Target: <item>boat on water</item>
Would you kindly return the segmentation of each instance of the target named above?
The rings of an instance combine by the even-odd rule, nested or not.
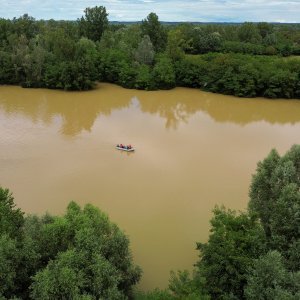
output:
[[[130,145],[127,145],[126,147],[126,145],[118,144],[116,147],[116,149],[128,152],[132,152],[136,150]]]

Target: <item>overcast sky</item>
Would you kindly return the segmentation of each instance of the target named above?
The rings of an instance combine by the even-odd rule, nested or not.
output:
[[[144,19],[151,12],[155,12],[162,21],[188,21],[211,22],[232,22],[255,21],[280,22],[300,22],[300,0],[181,0],[104,0],[100,1],[90,0],[65,0],[61,1],[55,0],[0,0],[0,17],[5,18],[9,18],[18,17],[26,13],[37,19],[56,19],[75,20],[83,15],[83,11],[86,7],[101,6],[105,6],[109,15],[109,20],[114,21],[135,21]]]

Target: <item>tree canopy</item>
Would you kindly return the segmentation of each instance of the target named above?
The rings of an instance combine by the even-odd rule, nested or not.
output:
[[[0,218],[1,222],[0,243],[0,297],[10,299],[15,297],[25,299],[113,299],[117,300],[132,298],[133,286],[140,280],[141,272],[139,267],[133,265],[128,238],[103,212],[89,204],[82,209],[74,202],[70,203],[65,214],[61,217],[46,215],[42,217],[32,216],[26,216],[18,209],[14,209],[13,199],[8,190],[0,188]]]

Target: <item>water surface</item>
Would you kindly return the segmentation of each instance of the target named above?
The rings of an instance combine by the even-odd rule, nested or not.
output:
[[[223,204],[227,207],[240,210],[247,206],[249,184],[257,162],[262,159],[275,147],[282,154],[300,140],[300,101],[293,100],[242,99],[183,88],[166,91],[149,92],[124,89],[111,84],[100,84],[96,90],[85,92],[69,92],[4,86],[0,87],[0,185],[10,188],[13,192],[18,206],[28,213],[63,213],[69,201],[74,200],[81,204],[90,202],[103,210],[129,235],[135,260],[144,270],[141,288],[166,287],[170,270],[191,269],[197,258],[195,247],[197,241],[205,242],[209,232],[209,220],[214,206]],[[136,153],[123,153],[113,148],[118,143],[131,143],[136,149]]]

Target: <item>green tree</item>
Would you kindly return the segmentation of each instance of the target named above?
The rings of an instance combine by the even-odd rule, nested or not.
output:
[[[227,211],[223,208],[216,208],[214,211],[214,216],[211,222],[212,227],[208,242],[204,244],[198,242],[198,248],[200,251],[200,259],[197,264],[198,272],[206,279],[206,288],[213,299],[244,299],[243,290],[246,284],[246,278],[248,269],[253,265],[253,259],[259,257],[265,250],[263,232],[261,227],[255,218],[245,213],[237,214],[233,211]]]
[[[25,77],[23,84],[22,82],[23,87],[43,87],[43,81],[45,69],[46,64],[45,63],[47,59],[48,53],[41,44],[38,36],[31,40],[29,45],[30,51],[23,59],[23,65]]]
[[[82,211],[76,203],[72,203],[68,206],[67,213],[62,217],[56,217],[53,223],[46,225],[44,233],[43,243],[48,242],[48,250],[51,255],[49,262],[46,267],[37,273],[33,278],[32,291],[32,297],[35,299],[49,299],[66,298],[68,294],[73,298],[89,295],[96,298],[113,299],[125,299],[131,295],[132,291],[132,286],[137,283],[140,277],[140,269],[133,266],[130,252],[128,248],[129,242],[127,238],[116,225],[111,223],[107,216],[91,205],[86,205]]]
[[[245,42],[256,43],[260,43],[262,39],[258,28],[254,23],[248,22],[246,22],[240,26],[238,30],[238,36],[240,40],[240,41]]]
[[[81,34],[90,39],[94,41],[100,41],[102,36],[104,32],[108,27],[108,13],[106,12],[106,8],[102,6],[96,6],[92,8],[87,8],[84,10],[85,16],[82,16],[79,23],[80,30]]]
[[[141,269],[133,265],[132,258],[129,248],[129,240],[119,228],[109,220],[106,215],[91,205],[86,205],[82,210],[74,201],[69,204],[66,214],[60,217],[53,217],[47,214],[43,217],[31,216],[23,217],[23,213],[15,207],[11,193],[6,189],[0,188],[0,299],[53,299],[127,299],[132,297],[132,287],[138,282],[141,275]]]
[[[300,243],[300,220],[299,216],[300,206],[300,194],[299,190],[300,184],[300,145],[294,145],[286,154],[280,157],[276,151],[272,150],[268,157],[264,161],[259,163],[256,173],[253,177],[250,189],[250,198],[249,207],[252,212],[258,214],[261,220],[270,249],[278,250],[282,254],[286,261],[286,266],[293,271],[300,271],[299,257]]]
[[[153,63],[154,57],[155,52],[154,54],[153,46],[149,37],[150,36],[144,36],[142,40],[139,44],[137,49],[135,52],[135,59],[138,63],[147,65],[151,65]]]
[[[13,26],[11,20],[3,19],[5,18],[0,18],[0,47],[5,49],[7,45],[8,40],[8,36],[12,33],[12,28]]]
[[[176,79],[177,85],[195,88],[206,87],[207,83],[209,79],[209,71],[212,67],[212,63],[204,60],[199,56],[186,56],[181,60],[176,62],[175,65]]]
[[[168,33],[168,38],[167,42],[166,51],[167,54],[172,60],[174,62],[183,58],[184,56],[184,52],[185,42],[184,38],[183,33],[182,31],[178,29],[173,29],[175,30],[170,30]]]
[[[257,27],[261,36],[263,39],[268,35],[272,34],[273,32],[274,27],[273,24],[272,24],[265,22],[259,22],[257,25]]]
[[[277,44],[277,39],[275,33],[269,33],[271,34],[267,34],[264,38],[263,40],[264,44],[269,45],[273,45],[273,46]]]
[[[200,27],[195,27],[193,31],[193,39],[192,41],[193,53],[197,54],[201,53],[200,54],[209,52],[213,52],[217,51],[220,47],[221,43],[221,37],[219,33],[217,32],[213,32],[211,33]]]
[[[282,257],[277,251],[272,251],[256,260],[251,271],[247,277],[247,285],[245,289],[246,300],[295,300],[300,299],[300,272],[294,273],[289,272],[285,269]]]
[[[165,55],[159,55],[156,60],[155,67],[154,65],[153,71],[153,75],[155,80],[155,84],[157,88],[162,89],[167,89],[171,88],[175,86],[175,72],[171,59],[169,58]]]
[[[102,53],[101,58],[100,66],[99,67],[99,71],[102,75],[102,77],[103,81],[112,82],[110,83],[115,83],[119,82],[119,81],[121,70],[129,64],[129,59],[126,53],[116,49],[112,49],[110,50],[106,50],[106,51]]]
[[[46,51],[52,54],[54,58],[54,61],[69,61],[74,59],[75,52],[76,46],[76,39],[75,39],[71,36],[70,36],[66,30],[62,28],[53,28],[55,29],[47,30],[44,34],[41,42]]]
[[[148,15],[146,19],[143,20],[141,26],[142,34],[143,36],[147,35],[149,36],[152,43],[155,51],[158,52],[163,52],[165,49],[167,41],[167,34],[165,29],[161,23],[159,21],[158,16],[154,13],[153,12]]]
[[[35,19],[27,14],[24,14],[24,15],[18,18],[15,18],[12,20],[13,26],[12,28],[14,33],[15,33],[19,36],[22,35],[26,36],[26,37],[28,40],[32,38],[37,34],[38,30],[37,21],[36,23]]]
[[[1,234],[0,237],[0,300],[2,295],[5,299],[9,299],[14,298],[16,290],[17,290],[16,281],[18,269],[17,267],[19,263],[19,255],[17,247],[17,243],[15,239],[10,238],[7,234]]]
[[[21,237],[21,229],[24,223],[24,219],[23,214],[19,208],[15,208],[14,199],[11,192],[7,189],[4,189],[0,187],[0,235],[4,234],[7,235],[12,238]]]
[[[136,70],[131,63],[128,63],[128,62],[124,60],[119,64],[120,69],[117,83],[126,88],[134,88],[135,81],[136,75]]]
[[[275,68],[267,75],[269,75],[266,79],[266,87],[264,92],[264,96],[266,97],[273,98],[293,98],[295,94],[296,86],[298,82],[298,74],[289,70],[279,69]]]
[[[207,300],[211,299],[207,292],[205,284],[205,280],[199,273],[195,272],[191,277],[189,272],[185,270],[185,271],[172,272],[169,281],[169,289],[173,295],[174,299],[197,300]]]
[[[12,79],[14,76],[14,68],[11,59],[11,55],[8,53],[4,51],[0,51],[0,84],[4,84],[13,83]]]
[[[150,67],[147,65],[139,65],[137,69],[137,74],[135,80],[135,86],[133,86],[137,89],[147,90],[151,90],[154,89],[154,81]]]
[[[133,62],[135,59],[135,52],[142,40],[141,33],[140,24],[134,24],[132,25],[128,25],[125,27],[124,25],[118,29],[114,28],[112,29],[110,25],[108,30],[105,31],[102,37],[98,48],[100,53],[105,52],[109,50],[117,50],[122,52]]]

